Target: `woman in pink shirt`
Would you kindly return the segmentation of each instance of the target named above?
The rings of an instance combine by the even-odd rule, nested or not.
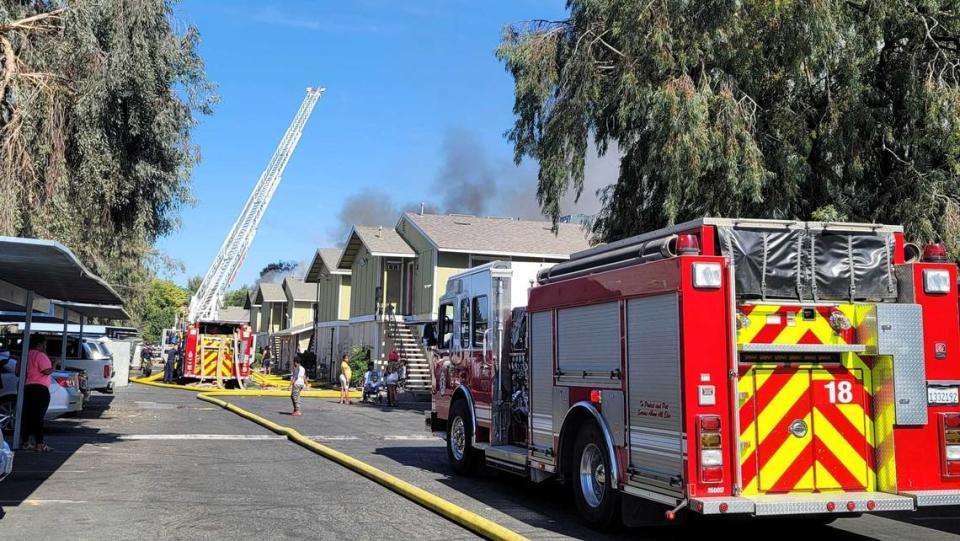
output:
[[[30,343],[31,348],[27,355],[26,376],[23,405],[23,420],[24,428],[22,436],[21,449],[26,450],[35,450],[39,452],[49,452],[53,449],[46,445],[43,438],[44,418],[50,402],[50,396],[49,389],[53,367],[51,361],[46,353],[46,338],[42,335],[32,335]],[[16,371],[19,377],[20,371],[20,364],[18,360]]]

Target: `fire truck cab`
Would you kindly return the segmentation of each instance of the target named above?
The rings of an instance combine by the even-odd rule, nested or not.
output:
[[[195,378],[201,381],[215,381],[221,384],[233,385],[235,381],[237,385],[250,376],[250,366],[253,359],[253,336],[249,325],[232,321],[212,321],[201,320],[187,326],[185,339],[183,376],[187,378]]]
[[[958,316],[957,268],[938,244],[922,250],[905,242],[901,227],[871,224],[705,218],[585,250],[540,273],[529,291],[507,262],[495,262],[451,277],[441,301],[437,346],[432,352],[433,392],[427,427],[447,440],[448,457],[457,473],[469,473],[481,463],[541,482],[551,478],[570,483],[580,516],[591,526],[606,526],[618,519],[631,526],[689,515],[803,515],[823,521],[845,514],[915,510],[924,506],[960,504],[960,320]]]

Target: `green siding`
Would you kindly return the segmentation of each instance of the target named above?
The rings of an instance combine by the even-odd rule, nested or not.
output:
[[[261,314],[261,307],[258,306],[256,307],[251,306],[249,313],[250,315],[250,323],[251,331],[254,335],[259,332],[260,325],[259,325]]]
[[[352,270],[350,309],[350,318],[373,315],[376,307],[375,296],[376,289],[380,282],[379,277],[380,263],[379,258],[370,256],[365,246],[361,246],[353,264]]]
[[[319,295],[320,299],[318,309],[318,321],[322,322],[337,320],[339,315],[340,295],[340,276],[336,275],[323,275],[319,281]]]
[[[434,272],[434,250],[429,240],[425,237],[404,217],[399,224],[397,231],[400,235],[413,249],[416,254],[413,281],[413,307],[410,311],[411,315],[418,315],[436,312],[434,300],[437,287],[433,284]],[[439,288],[443,288],[442,282]]]

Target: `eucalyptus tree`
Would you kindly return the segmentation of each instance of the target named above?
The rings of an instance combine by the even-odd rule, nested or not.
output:
[[[538,198],[544,212],[557,220],[560,199],[569,189],[579,195],[583,185],[584,155],[592,139],[602,152],[615,142],[622,154],[620,173],[602,193],[603,208],[592,226],[599,240],[609,240],[703,215],[742,216],[903,223],[913,238],[946,241],[957,254],[960,248],[960,0],[826,0],[817,2],[748,0],[568,0],[569,18],[558,21],[530,21],[506,27],[497,54],[515,80],[515,124],[508,132],[518,162],[527,156],[540,163]]]
[[[163,260],[154,253],[153,242],[177,227],[180,207],[190,201],[189,177],[199,155],[189,138],[198,114],[208,113],[216,98],[204,74],[196,29],[174,20],[172,0],[6,0],[0,3],[0,227],[0,234],[52,238],[67,244],[94,270],[118,285],[136,313],[142,306],[151,274],[149,265]]]

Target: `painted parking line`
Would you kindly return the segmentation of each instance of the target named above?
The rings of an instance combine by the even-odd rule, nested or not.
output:
[[[254,422],[277,434],[285,435],[290,440],[375,482],[444,517],[485,538],[506,541],[526,541],[525,537],[505,527],[386,472],[344,453],[323,445],[299,433],[295,429],[278,424],[228,402],[203,394],[198,394],[196,398],[214,404]]]

